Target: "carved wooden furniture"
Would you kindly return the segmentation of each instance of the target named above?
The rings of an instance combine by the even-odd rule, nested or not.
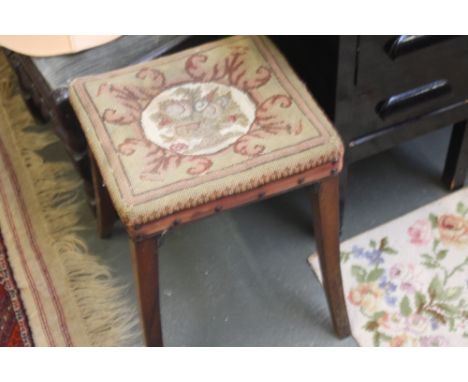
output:
[[[347,168],[349,164],[385,150],[405,141],[442,127],[454,125],[443,177],[443,181],[451,191],[464,186],[468,165],[468,139],[466,123],[468,116],[468,37],[464,36],[301,36],[297,37],[279,36],[274,39],[331,119],[342,137],[346,148],[345,164],[342,174],[342,197],[346,182]]]
[[[84,186],[90,202],[94,206],[94,201],[89,160],[86,150],[86,141],[73,111],[69,103],[68,92],[69,82],[75,78],[80,76],[100,73],[153,59],[166,53],[198,44],[204,40],[200,37],[176,36],[124,36],[112,42],[96,48],[75,54],[51,57],[32,57],[16,53],[5,49],[6,55],[17,74],[24,99],[32,112],[39,120],[46,121],[51,120],[52,126],[63,142],[76,168],[84,181]]]
[[[146,341],[148,345],[163,345],[159,304],[157,251],[159,238],[169,229],[232,208],[312,184],[315,234],[322,267],[323,281],[336,334],[341,338],[350,334],[342,287],[339,263],[339,189],[338,174],[342,167],[343,149],[339,136],[281,54],[266,37],[231,37],[142,64],[104,74],[77,79],[70,85],[70,99],[83,129],[92,154],[93,179],[97,197],[97,220],[101,236],[109,236],[116,216],[113,206],[128,231]]]

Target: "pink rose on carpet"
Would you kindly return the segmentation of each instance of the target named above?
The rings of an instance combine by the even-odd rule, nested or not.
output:
[[[443,215],[438,218],[438,227],[441,239],[446,243],[451,244],[456,244],[458,245],[468,243],[468,222],[463,218],[459,216],[453,215]]]
[[[417,245],[425,245],[430,242],[431,236],[431,226],[430,222],[426,219],[418,219],[412,226],[408,228],[408,233],[410,237],[410,243]]]

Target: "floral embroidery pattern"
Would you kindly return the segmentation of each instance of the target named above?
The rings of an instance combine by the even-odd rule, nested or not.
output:
[[[112,125],[132,127],[138,132],[137,136],[126,139],[118,145],[119,153],[128,157],[143,152],[140,180],[159,181],[166,179],[167,172],[180,167],[189,175],[198,175],[206,172],[213,166],[214,156],[225,150],[247,157],[255,157],[268,151],[264,140],[269,136],[284,134],[299,135],[303,129],[302,122],[294,113],[283,113],[293,105],[291,97],[285,94],[262,95],[261,90],[272,78],[271,69],[265,65],[249,62],[249,46],[231,46],[225,55],[214,59],[204,54],[194,54],[186,59],[184,67],[184,80],[180,78],[169,80],[166,74],[153,68],[144,68],[135,73],[132,84],[104,83],[98,88],[97,97],[104,96],[112,101],[113,107],[105,109],[101,116],[104,122]]]
[[[383,228],[377,228],[367,235],[362,235],[342,245],[341,259],[345,293],[354,336],[364,345],[385,346],[453,346],[468,345],[468,203],[459,200],[449,211],[446,207],[437,211],[430,209],[420,213],[414,213],[390,223]],[[317,265],[315,256],[311,261],[315,270]],[[376,234],[389,235],[383,237]]]
[[[255,105],[244,93],[232,87],[210,82],[211,83],[181,85],[165,91],[155,98],[142,114],[142,126],[148,139],[160,146],[183,155],[196,155],[211,154],[227,147],[248,131],[255,117]]]

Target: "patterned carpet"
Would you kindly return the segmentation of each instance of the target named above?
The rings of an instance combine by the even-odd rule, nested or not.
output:
[[[0,229],[2,237],[0,251],[0,346],[123,346],[134,342],[136,315],[126,295],[127,287],[115,279],[110,268],[101,262],[100,258],[90,252],[87,244],[81,235],[80,212],[87,207],[84,199],[81,181],[70,162],[66,160],[45,160],[40,154],[50,146],[60,144],[49,127],[38,128],[19,94],[16,79],[4,56],[0,53]]]
[[[11,270],[6,249],[4,245],[3,239],[0,232],[0,347],[11,346],[19,347],[26,346],[32,346],[33,342],[26,316],[23,303]]]
[[[468,346],[468,187],[395,220],[341,243],[341,256],[343,279],[348,312],[354,337],[361,346]],[[309,260],[314,270],[319,276],[317,255],[312,255]]]

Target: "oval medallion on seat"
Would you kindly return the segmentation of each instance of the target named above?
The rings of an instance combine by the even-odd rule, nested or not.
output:
[[[235,87],[225,85],[213,82],[189,83],[168,88],[155,97],[142,113],[141,124],[147,139],[164,148],[185,155],[204,155],[216,153],[234,143],[238,138],[247,133],[255,119],[256,107],[250,96]]]

